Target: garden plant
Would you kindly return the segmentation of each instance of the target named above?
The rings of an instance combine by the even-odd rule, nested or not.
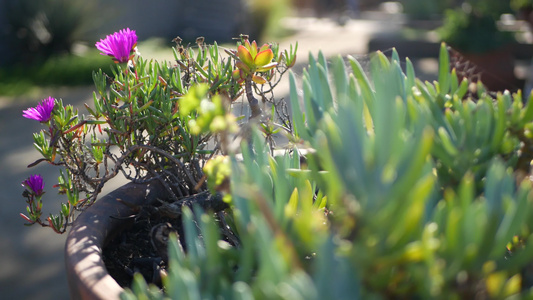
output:
[[[236,49],[207,45],[199,38],[193,48],[176,39],[175,63],[147,61],[133,51],[136,41],[133,31],[123,30],[97,43],[97,47],[117,61],[113,74],[94,73],[95,84],[94,105],[86,116],[50,97],[23,114],[44,124],[46,129],[34,135],[35,146],[44,158],[34,163],[47,162],[62,168],[57,188],[69,198],[59,214],[42,219],[43,179],[37,174],[24,181],[28,210],[24,217],[29,223],[48,226],[61,234],[74,219],[75,213],[94,202],[106,181],[120,173],[134,182],[159,181],[169,194],[162,207],[202,192],[218,195],[225,205],[222,212],[200,205],[181,206],[174,226],[183,228],[169,233],[168,268],[162,275],[162,286],[147,283],[140,274],[135,275],[131,288],[123,292],[122,299],[515,299],[532,297],[533,230],[531,169],[533,128],[533,98],[523,99],[521,92],[487,92],[482,83],[459,77],[451,67],[447,45],[441,44],[438,81],[420,82],[409,59],[403,64],[394,50],[390,58],[379,52],[372,56],[368,73],[354,57],[335,58],[329,63],[322,54],[311,55],[300,81],[289,70],[290,106],[273,95],[273,87],[294,63],[296,48],[281,52],[275,44],[260,46],[241,35]],[[244,118],[231,106],[241,98],[251,112]],[[275,134],[286,136],[288,143],[281,154],[275,151]]]
[[[226,153],[230,143],[229,134],[235,131],[238,121],[229,111],[230,106],[244,94],[251,112],[247,121],[261,123],[266,131],[276,131],[278,127],[292,131],[287,108],[273,98],[272,91],[288,68],[294,64],[296,49],[280,53],[277,47],[266,44],[260,47],[243,35],[236,50],[222,48],[216,45],[206,45],[200,37],[195,43],[196,48],[182,45],[180,38],[176,38],[175,65],[145,60],[135,52],[137,40],[135,31],[124,29],[96,43],[96,47],[117,62],[111,76],[100,71],[93,73],[96,89],[93,108],[86,104],[88,115],[80,115],[71,105],[64,106],[60,100],[49,97],[37,105],[24,111],[23,116],[43,123],[48,128],[34,135],[34,146],[43,156],[29,166],[45,162],[60,167],[60,177],[56,186],[61,194],[66,194],[69,203],[62,204],[60,214],[41,217],[44,180],[38,175],[33,175],[22,183],[28,188],[24,194],[28,203],[27,214],[22,216],[30,223],[50,227],[58,233],[64,233],[76,213],[94,202],[105,183],[119,174],[134,182],[158,181],[162,183],[173,200],[206,190],[207,182],[202,169],[204,163],[217,154]],[[273,116],[263,113],[262,106],[269,102],[278,109]]]

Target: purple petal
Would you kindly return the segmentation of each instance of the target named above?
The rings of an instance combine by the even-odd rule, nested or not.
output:
[[[135,31],[128,28],[126,28],[107,36],[95,44],[96,48],[102,52],[101,55],[106,55],[113,56],[115,60],[122,63],[128,61],[131,53],[137,42],[137,37]]]
[[[55,99],[51,97],[46,98],[48,99],[43,99],[41,103],[34,107],[29,108],[23,111],[23,117],[36,120],[40,122],[46,122],[50,120],[52,112],[54,107],[55,101]]]
[[[43,194],[44,188],[44,183],[43,178],[39,175],[31,175],[29,178],[22,182],[22,185],[29,189],[30,190],[37,196],[39,196]]]

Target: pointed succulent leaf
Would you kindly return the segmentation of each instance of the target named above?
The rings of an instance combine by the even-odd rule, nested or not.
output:
[[[266,83],[266,79],[263,78],[263,77],[255,75],[253,75],[252,80],[257,83],[259,84],[263,84]]]
[[[272,51],[271,49],[267,49],[258,53],[254,60],[255,65],[259,67],[265,66],[271,62],[274,56]]]
[[[248,39],[247,38],[244,42],[244,47],[248,50],[250,51],[251,47],[251,45]]]
[[[33,223],[35,222],[29,218],[29,217],[22,213],[18,214],[25,220],[28,222]]]
[[[238,48],[238,56],[241,61],[249,67],[253,65],[254,61],[248,49],[245,47],[241,45]]]
[[[276,67],[278,64],[277,62],[273,62],[271,63],[270,63],[266,65],[260,67],[255,70],[258,72],[264,72],[272,69]]]
[[[450,69],[450,61],[447,46],[444,42],[441,44],[439,56],[439,69],[438,82],[440,86],[440,92],[442,96],[448,93],[450,89],[451,80]]]
[[[264,46],[263,44],[259,50],[259,52],[266,51],[264,50],[271,49],[271,46],[270,45],[265,43]]]
[[[236,64],[237,68],[241,71],[244,72],[245,75],[251,73],[250,67],[248,65],[241,61],[238,61]]]
[[[255,58],[258,52],[258,49],[256,41],[255,40],[250,44],[252,45],[248,44],[250,48],[248,48],[252,56],[252,58]]]

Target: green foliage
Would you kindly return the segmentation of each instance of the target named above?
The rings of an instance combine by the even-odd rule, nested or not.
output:
[[[511,13],[511,9],[510,2],[512,1],[489,0],[469,0],[465,2],[469,5],[475,10],[481,13],[490,15],[497,20],[501,14],[507,13]]]
[[[250,34],[257,37],[262,40],[266,40],[278,38],[287,35],[287,29],[283,28],[280,24],[281,19],[289,14],[291,0],[273,0],[269,1],[255,0],[247,0],[250,10],[248,17],[248,22],[251,26]]]
[[[453,1],[447,0],[448,1],[434,0],[418,1],[414,0],[404,0],[399,2],[402,2],[404,12],[409,18],[417,20],[421,20],[432,19],[441,15],[444,11],[452,6]]]
[[[533,1],[529,0],[511,0],[510,3],[511,8],[514,10],[518,11],[522,9],[529,9],[533,8]]]
[[[227,113],[222,99],[218,94],[209,99],[208,94],[209,86],[203,84],[201,85],[193,86],[185,96],[179,100],[180,112],[180,117],[189,119],[188,124],[192,133],[196,134],[205,133],[219,133],[236,127],[233,116]],[[195,116],[190,118],[191,112],[195,112]]]
[[[443,26],[438,29],[438,31],[442,40],[459,51],[467,53],[483,53],[500,48],[514,41],[513,36],[508,32],[502,32],[497,27],[496,21],[499,16],[483,6],[479,6],[467,10],[463,9],[448,10],[445,15]]]
[[[101,15],[96,9],[95,1],[71,0],[42,0],[38,1],[28,0],[9,0],[4,3],[6,11],[6,15],[9,26],[6,31],[11,40],[12,48],[16,50],[17,58],[24,63],[34,62],[41,59],[45,59],[56,53],[70,52],[74,43],[80,41],[86,41],[90,31],[98,22]]]
[[[207,177],[207,185],[209,190],[214,194],[217,188],[220,188],[224,183],[228,181],[231,174],[231,168],[230,161],[228,156],[218,156],[206,162],[203,170]]]
[[[296,145],[308,151],[303,161],[296,146],[292,152],[273,157],[265,150],[264,137],[255,131],[251,144],[242,146],[242,161],[232,158],[231,191],[231,208],[232,228],[240,240],[234,247],[221,240],[210,214],[186,211],[184,222],[187,253],[183,252],[175,239],[170,248],[170,273],[165,282],[165,295],[158,294],[151,299],[215,299],[495,299],[532,297],[528,269],[533,258],[532,185],[528,177],[530,173],[533,99],[523,100],[520,94],[499,93],[493,98],[479,85],[477,94],[468,93],[469,79],[459,82],[454,70],[450,70],[445,44],[441,46],[439,79],[433,83],[417,80],[409,60],[403,72],[396,51],[389,59],[379,52],[372,57],[370,77],[366,75],[358,61],[348,56],[349,71],[340,56],[328,64],[323,55],[311,56],[309,68],[302,73],[303,107],[300,106],[294,74],[290,79]],[[148,298],[148,291],[137,289],[123,293],[123,299]],[[143,286],[143,280],[137,280],[133,287]]]
[[[0,68],[0,95],[15,96],[27,93],[29,89],[37,87],[52,86],[67,86],[87,84],[92,84],[93,82],[91,74],[94,69],[101,69],[106,73],[111,73],[111,70],[108,56],[97,55],[97,51],[89,51],[83,55],[68,54],[51,56],[47,59],[30,65],[22,64],[17,64]]]

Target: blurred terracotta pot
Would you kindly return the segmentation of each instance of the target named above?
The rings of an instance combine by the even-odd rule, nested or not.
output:
[[[508,90],[512,91],[517,90],[519,86],[519,82],[514,73],[514,59],[511,47],[504,47],[502,48],[485,53],[461,53],[462,57],[470,63],[466,68],[472,67],[472,64],[476,66],[474,73],[480,74],[480,79],[489,91],[499,91]]]

